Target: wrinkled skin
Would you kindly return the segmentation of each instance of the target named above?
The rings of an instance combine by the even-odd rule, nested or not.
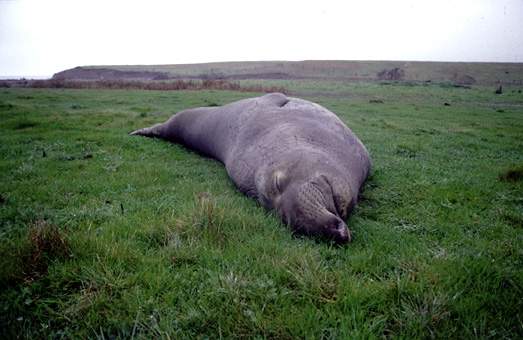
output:
[[[184,146],[221,161],[226,167],[228,174],[240,191],[256,199],[266,208],[276,210],[284,222],[291,226],[294,233],[319,237],[341,244],[351,241],[351,234],[345,222],[350,212],[356,203],[359,191],[369,173],[371,164],[368,152],[361,142],[337,116],[323,107],[305,100],[290,98],[276,92],[261,97],[242,100],[220,107],[191,109],[180,112],[164,123],[135,131],[130,134],[161,138]]]

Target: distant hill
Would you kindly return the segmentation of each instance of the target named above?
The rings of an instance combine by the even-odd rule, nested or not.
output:
[[[156,65],[123,65],[101,66],[82,66],[56,73],[52,79],[87,80],[152,80],[187,79],[230,79],[234,80],[249,79],[314,79],[360,81],[390,80],[395,81],[448,82],[464,85],[483,84],[488,85],[496,83],[523,85],[523,63],[493,63],[435,62],[388,61],[310,61],[264,61],[242,62],[225,62],[194,64]]]

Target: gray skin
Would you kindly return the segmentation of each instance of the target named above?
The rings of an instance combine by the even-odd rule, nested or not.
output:
[[[202,154],[218,160],[224,164],[229,176],[241,192],[257,200],[268,209],[274,209],[295,233],[325,238],[341,244],[351,241],[351,233],[344,222],[357,201],[359,190],[370,172],[371,162],[367,150],[358,138],[335,114],[316,104],[305,100],[287,97],[279,93],[272,93],[260,97],[242,100],[220,107],[209,107],[190,109],[179,112],[164,123],[137,130],[130,134],[159,138],[181,144]]]

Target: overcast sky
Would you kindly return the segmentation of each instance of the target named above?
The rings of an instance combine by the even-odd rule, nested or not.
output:
[[[523,62],[523,0],[421,0],[295,1],[273,0],[255,1],[201,0],[179,1],[144,1],[0,0],[0,76],[49,76],[56,72],[80,65],[193,63],[219,61],[327,59],[332,60],[406,60]]]

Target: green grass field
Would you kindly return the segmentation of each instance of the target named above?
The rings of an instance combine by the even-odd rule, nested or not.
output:
[[[273,81],[336,112],[369,148],[375,169],[348,224],[354,234],[354,242],[343,248],[307,239],[294,237],[276,216],[236,190],[221,164],[174,144],[126,135],[129,131],[165,120],[175,112],[190,107],[219,105],[257,94],[235,92],[0,89],[0,337],[65,337],[210,338],[227,337],[298,338],[521,338],[523,334],[523,95],[508,87],[502,95],[495,95],[492,88],[463,89],[437,85],[423,86],[306,81]]]

